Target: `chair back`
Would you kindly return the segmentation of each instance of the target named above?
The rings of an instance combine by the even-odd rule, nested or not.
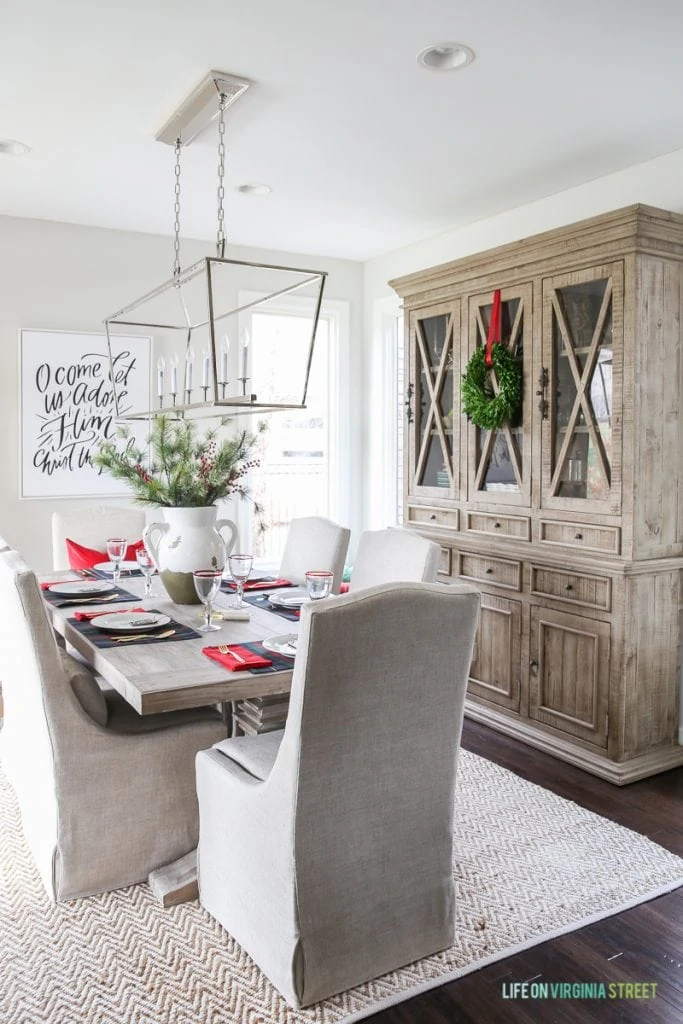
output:
[[[41,872],[49,870],[57,829],[55,762],[59,756],[60,740],[59,719],[65,714],[73,699],[62,665],[61,657],[35,575],[16,551],[0,553],[0,675],[2,679],[5,721],[0,737],[0,757],[5,771],[16,792],[28,841]],[[44,880],[49,892],[52,882],[51,878]]]
[[[54,512],[52,518],[53,569],[57,570],[70,569],[65,542],[67,538],[79,544],[104,552],[106,557],[106,542],[109,537],[118,536],[124,537],[131,543],[140,540],[145,526],[145,512],[139,509],[97,506],[66,512]]]
[[[305,573],[310,570],[327,570],[334,574],[333,594],[338,594],[341,584],[344,564],[350,537],[350,530],[340,526],[326,518],[314,516],[293,519],[290,525],[280,567],[280,576],[298,584],[305,585]]]
[[[289,714],[274,773],[284,772],[291,780],[295,812],[295,863],[300,919],[320,923],[320,929],[337,928],[334,908],[345,907],[352,892],[354,906],[377,906],[379,892],[390,919],[393,907],[406,907],[411,892],[418,907],[430,892],[431,914],[453,919],[452,836],[455,776],[467,684],[481,597],[471,586],[403,583],[388,584],[303,606]],[[443,897],[443,907],[436,912],[434,900]]]
[[[0,552],[5,551],[3,550],[8,550],[10,547],[9,543],[1,536],[0,537]]]
[[[391,528],[378,531],[366,531],[361,536],[348,590],[353,591],[392,582],[435,582],[440,552],[440,545],[406,529]]]

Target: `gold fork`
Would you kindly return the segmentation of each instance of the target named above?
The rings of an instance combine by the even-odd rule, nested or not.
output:
[[[235,651],[229,648],[228,645],[218,645],[218,649],[220,653],[225,654],[229,654],[237,661],[246,664],[246,659],[244,658]]]
[[[172,636],[177,632],[174,628],[161,633],[147,633],[121,636],[119,637],[108,637],[117,643],[121,643],[129,641],[151,638],[166,638]]]
[[[111,601],[117,598],[116,594],[105,597],[90,598],[84,597],[76,599],[71,599],[61,602],[62,606],[76,604],[82,604],[99,603]]]

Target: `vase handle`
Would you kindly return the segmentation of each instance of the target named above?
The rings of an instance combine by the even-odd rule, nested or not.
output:
[[[160,571],[158,549],[158,545],[153,538],[156,533],[163,534],[167,533],[170,528],[170,524],[166,522],[154,522],[143,528],[143,541],[156,566],[157,570]]]
[[[216,529],[223,540],[226,550],[226,560],[236,543],[238,533],[236,524],[232,521],[228,519],[218,519],[215,525]],[[227,527],[230,531],[230,538],[226,539],[223,535],[222,530]]]

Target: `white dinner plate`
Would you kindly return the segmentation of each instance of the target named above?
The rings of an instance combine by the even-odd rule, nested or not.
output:
[[[145,612],[121,612],[99,615],[90,622],[98,628],[109,631],[132,632],[145,632],[167,624],[172,620],[167,616],[159,613]]]
[[[288,658],[294,658],[296,653],[296,648],[298,640],[297,634],[290,633],[281,635],[273,636],[263,640],[262,645],[265,650]]]
[[[309,600],[308,591],[302,588],[290,588],[270,594],[269,599],[271,604],[285,608],[298,608],[305,602]]]
[[[139,571],[140,568],[137,561],[132,561],[122,561],[120,564],[121,571],[126,572],[135,571]],[[93,566],[95,570],[114,574],[114,565],[110,562],[102,562],[104,563],[99,563]]]
[[[104,580],[99,580],[87,581],[77,581],[57,583],[48,588],[49,592],[59,595],[76,596],[82,595],[87,596],[108,592],[114,589],[114,583]]]

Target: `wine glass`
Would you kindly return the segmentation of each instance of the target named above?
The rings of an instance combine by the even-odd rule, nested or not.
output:
[[[152,576],[155,570],[155,565],[151,556],[145,547],[136,550],[136,557],[137,563],[145,578],[144,589],[144,598],[150,598],[152,595]]]
[[[230,607],[234,609],[239,609],[247,607],[246,603],[243,599],[244,585],[249,577],[251,571],[253,560],[253,556],[244,554],[234,554],[229,556],[228,562],[231,575],[237,586],[235,597],[230,603]]]
[[[124,557],[127,547],[127,541],[125,538],[115,537],[113,538],[108,538],[106,544],[107,554],[110,561],[113,565],[113,581],[115,585],[119,584],[121,569],[121,563]]]
[[[334,577],[332,571],[312,570],[305,573],[305,577],[309,598],[311,600],[317,600],[326,598],[331,594]]]
[[[194,585],[198,597],[205,606],[205,613],[204,624],[198,627],[199,631],[205,632],[218,630],[222,627],[211,623],[212,604],[219,591],[222,579],[222,570],[198,570],[193,572]]]

